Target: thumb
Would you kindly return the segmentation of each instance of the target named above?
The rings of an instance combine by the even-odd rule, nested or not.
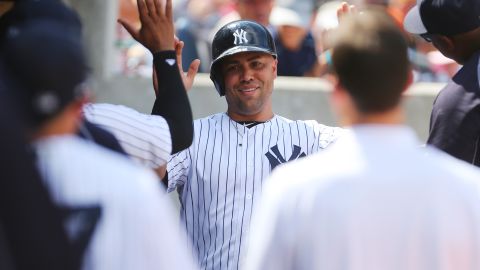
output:
[[[132,37],[136,40],[138,40],[139,32],[132,24],[123,19],[119,18],[118,17],[117,22],[123,26]]]

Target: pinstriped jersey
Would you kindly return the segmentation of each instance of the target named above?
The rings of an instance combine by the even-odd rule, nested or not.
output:
[[[242,242],[248,233],[252,210],[261,193],[263,180],[270,174],[271,170],[280,164],[305,156],[323,149],[335,140],[342,130],[322,125],[314,121],[293,121],[277,115],[268,121],[249,128],[230,119],[226,113],[220,113],[194,121],[194,141],[191,147],[171,157],[168,163],[169,192],[178,188],[181,205],[181,217],[186,230],[191,240],[191,247],[199,259],[201,269],[238,269],[242,256]]]
[[[160,116],[142,114],[130,108],[121,105],[105,104],[89,104],[83,107],[84,116],[90,121],[104,128],[114,134],[123,148],[131,157],[139,162],[152,168],[156,168],[165,164],[170,156],[172,145],[171,136],[168,124],[164,118]]]

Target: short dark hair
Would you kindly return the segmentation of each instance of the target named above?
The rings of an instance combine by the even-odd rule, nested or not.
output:
[[[365,113],[373,113],[386,111],[398,105],[401,99],[401,95],[408,82],[410,68],[406,38],[390,16],[382,11],[371,9],[358,14],[351,14],[343,18],[337,30],[333,35],[333,51],[332,58],[334,71],[338,77],[339,82],[352,97],[359,111]]]

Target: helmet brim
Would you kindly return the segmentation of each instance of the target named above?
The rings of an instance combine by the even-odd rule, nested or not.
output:
[[[213,61],[211,65],[211,68],[213,68],[215,64],[219,62],[228,56],[233,55],[244,52],[260,52],[269,54],[276,58],[278,54],[267,49],[254,46],[237,46],[227,50],[224,52]]]

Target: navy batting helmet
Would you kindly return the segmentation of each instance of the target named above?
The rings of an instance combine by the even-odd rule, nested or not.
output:
[[[212,57],[213,61],[211,65],[210,73],[210,77],[214,84],[218,93],[222,96],[225,94],[223,75],[220,68],[222,59],[228,56],[243,52],[262,52],[270,54],[276,58],[277,56],[276,50],[273,38],[267,28],[255,22],[246,20],[239,20],[227,24],[220,29],[215,35],[212,45]]]

